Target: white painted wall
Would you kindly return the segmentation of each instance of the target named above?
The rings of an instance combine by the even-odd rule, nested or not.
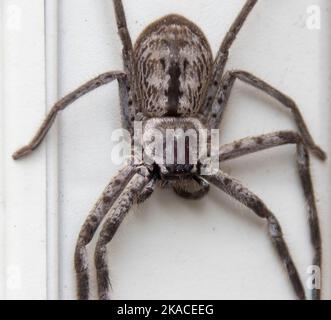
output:
[[[1,164],[0,162],[2,192],[1,197],[1,246],[0,250],[1,280],[1,297],[9,299],[30,299],[46,298],[46,280],[47,276],[46,259],[46,176],[45,147],[43,146],[38,153],[21,162],[14,162],[11,158],[11,153],[33,133],[45,111],[45,50],[44,27],[45,19],[43,1],[39,0],[29,1],[5,0],[1,2],[2,26],[1,49],[2,53],[1,112]]]
[[[4,297],[73,299],[75,295],[73,252],[79,230],[89,210],[117,169],[111,162],[110,156],[113,145],[110,139],[112,130],[121,127],[117,87],[114,83],[84,97],[61,115],[58,122],[58,149],[55,129],[51,133],[46,153],[44,147],[24,161],[13,163],[8,155],[32,134],[39,123],[45,110],[45,91],[48,108],[55,99],[58,78],[58,95],[62,96],[96,75],[109,70],[121,69],[121,52],[111,0],[58,0],[58,17],[55,2],[47,0],[44,11],[43,1],[31,0],[27,10],[25,1],[4,0],[3,13],[8,5],[17,4],[23,8],[22,27],[19,31],[3,29],[2,54],[4,73],[2,84],[4,102],[0,119],[2,131],[2,184],[1,221],[2,241],[0,261],[4,261],[5,271],[13,267],[28,273],[28,277],[22,275],[19,290],[12,290],[5,285],[6,275],[1,278]],[[209,196],[198,202],[184,201],[170,191],[158,190],[150,200],[128,216],[109,248],[109,258],[115,299],[213,298],[218,299],[290,299],[294,296],[267,236],[265,225],[250,212],[213,188]],[[322,11],[322,25],[320,30],[309,30],[306,26],[308,0],[276,1],[266,0],[258,4],[233,47],[228,67],[248,70],[284,91],[297,101],[315,139],[331,154],[329,131],[331,93],[330,62],[330,3],[326,0],[316,0]],[[302,278],[307,279],[306,270],[311,260],[305,205],[296,173],[294,147],[283,147],[247,157],[225,165],[225,170],[242,181],[262,198],[278,217]],[[147,24],[160,16],[173,12],[182,14],[194,21],[204,30],[215,53],[223,36],[243,4],[244,0],[196,0],[192,1],[124,0],[130,30],[134,40]],[[290,115],[277,103],[253,89],[238,83],[235,87],[222,128],[224,144],[240,137],[294,127]],[[331,250],[329,182],[331,175],[329,162],[323,164],[314,159],[312,165],[324,242],[324,298],[331,298]],[[30,46],[31,38],[40,40],[47,46],[46,59],[38,45]],[[47,43],[43,37],[43,11],[46,15]],[[58,23],[58,43],[56,36],[56,23]],[[93,244],[88,247],[93,257]]]

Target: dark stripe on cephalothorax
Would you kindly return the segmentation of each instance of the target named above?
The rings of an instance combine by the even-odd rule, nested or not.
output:
[[[167,116],[176,116],[178,115],[177,111],[178,111],[179,100],[182,95],[182,93],[180,90],[180,80],[181,70],[179,65],[178,62],[172,62],[171,64],[168,72],[170,76],[169,83],[168,92],[167,90],[166,94],[168,98],[168,107]]]

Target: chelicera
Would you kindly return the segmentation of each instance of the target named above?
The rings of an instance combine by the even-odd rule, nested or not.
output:
[[[181,16],[173,14],[164,17],[148,26],[133,46],[126,22],[122,0],[113,0],[118,30],[123,46],[124,71],[114,71],[105,73],[88,82],[63,98],[54,105],[31,142],[13,154],[13,158],[18,159],[29,154],[39,146],[55,119],[58,113],[83,95],[101,86],[117,80],[119,87],[122,116],[122,125],[134,138],[134,122],[141,121],[143,125],[143,130],[156,129],[163,131],[170,129],[190,129],[199,134],[202,128],[208,131],[219,128],[231,91],[236,80],[243,81],[277,100],[292,112],[299,132],[281,131],[254,137],[249,137],[220,147],[217,158],[218,162],[234,159],[248,154],[287,144],[296,144],[298,170],[308,207],[308,214],[312,245],[314,250],[313,264],[321,268],[321,238],[309,162],[309,151],[322,160],[326,160],[326,154],[314,142],[295,102],[290,98],[264,81],[249,73],[241,70],[224,71],[230,48],[252,9],[257,4],[257,0],[247,0],[244,6],[227,33],[214,59],[208,42],[202,31],[192,22]],[[282,234],[281,228],[276,218],[259,197],[246,188],[237,180],[221,170],[207,174],[208,165],[199,158],[195,165],[186,160],[180,165],[175,158],[174,163],[164,163],[136,161],[133,154],[130,162],[112,179],[90,213],[82,227],[78,239],[75,253],[78,299],[89,299],[90,293],[87,252],[86,247],[92,239],[98,227],[103,223],[95,251],[95,262],[99,299],[110,299],[110,285],[107,261],[107,247],[124,218],[134,203],[140,203],[150,197],[158,182],[163,187],[172,187],[180,197],[192,199],[199,199],[207,194],[211,183],[250,209],[258,216],[266,220],[271,240],[280,259],[283,263],[295,293],[299,299],[306,299],[304,287]],[[312,290],[312,299],[320,299],[320,289],[316,288]],[[141,146],[145,148],[145,140]]]

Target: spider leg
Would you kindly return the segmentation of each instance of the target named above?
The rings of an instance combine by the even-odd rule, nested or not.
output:
[[[244,139],[236,141],[230,144],[225,145],[220,148],[219,161],[224,161],[237,158],[249,154],[287,144],[297,144],[297,160],[298,170],[308,209],[308,214],[311,239],[314,251],[313,265],[318,266],[321,271],[322,257],[322,251],[321,238],[318,215],[313,185],[310,170],[310,161],[308,152],[306,147],[303,145],[301,136],[295,132],[287,131],[282,131],[273,133]],[[315,300],[320,300],[321,288],[314,288],[312,291],[312,298]]]
[[[297,133],[293,131],[279,131],[271,133],[252,137],[250,137],[239,140],[233,142],[220,147],[219,152],[218,158],[220,162],[221,162],[241,157],[242,156],[260,151],[284,145],[289,144],[296,144],[298,145],[302,143],[302,137]]]
[[[138,108],[138,98],[133,92],[137,92],[135,65],[134,53],[133,46],[130,34],[128,29],[122,0],[113,0],[118,31],[123,47],[122,51],[122,55],[125,73],[127,74],[127,78],[122,80],[125,84],[121,88],[120,93],[122,112],[123,128],[130,130],[133,134],[133,125],[132,123],[136,120],[140,120],[142,114],[137,112]]]
[[[213,73],[211,79],[210,84],[207,95],[207,104],[204,108],[204,112],[207,113],[210,108],[218,89],[224,70],[226,64],[228,60],[229,54],[229,50],[245,22],[248,16],[256,4],[258,0],[247,0],[244,6],[239,14],[231,26],[224,39],[216,56],[213,67]]]
[[[109,215],[106,219],[102,228],[95,250],[95,262],[97,275],[98,291],[100,300],[106,300],[110,298],[109,296],[110,284],[108,267],[106,259],[107,245],[112,239],[121,223],[128,212],[139,195],[149,182],[150,182],[151,178],[149,171],[145,167],[141,167],[141,170],[134,175],[121,194],[118,198],[112,209],[110,210]]]
[[[209,126],[212,128],[218,128],[222,119],[224,112],[234,84],[235,80],[238,79],[264,92],[268,95],[274,98],[287,108],[291,110],[296,124],[304,142],[317,157],[322,160],[326,160],[326,154],[320,147],[316,145],[310,133],[303,117],[297,105],[292,99],[273,87],[262,80],[247,72],[238,70],[239,71],[231,71],[226,73],[223,79],[219,90],[210,111],[209,120]]]
[[[133,136],[133,125],[132,123],[136,116],[135,108],[134,107],[132,102],[132,98],[130,90],[130,83],[127,76],[122,78],[118,79],[119,87],[119,93],[121,110],[121,114],[122,128],[130,131],[130,132]]]
[[[86,246],[90,243],[98,227],[107,213],[110,209],[135,173],[135,168],[131,166],[127,166],[120,171],[118,173],[111,181],[102,194],[102,195],[96,203],[83,225],[79,234],[75,251],[75,266],[77,281],[77,295],[80,300],[85,300],[89,298],[89,285],[88,262]]]
[[[78,99],[89,92],[101,86],[109,83],[116,79],[125,78],[125,74],[121,72],[115,72],[109,72],[102,74],[95,78],[89,81],[74,91],[64,97],[56,103],[49,112],[35,135],[32,139],[30,143],[16,151],[12,156],[14,160],[16,160],[22,157],[26,156],[32,152],[38,147],[45,137],[50,128],[55,120],[58,112],[64,109]]]
[[[123,54],[123,60],[125,67],[125,71],[128,75],[130,80],[134,73],[134,62],[133,47],[131,37],[128,29],[122,0],[113,0],[113,4],[114,6],[117,25],[119,35],[121,39],[123,47],[122,56]]]
[[[321,235],[319,223],[318,215],[315,198],[313,185],[310,172],[310,163],[309,154],[306,148],[300,143],[297,147],[297,161],[301,183],[303,187],[305,197],[307,201],[309,215],[310,235],[312,244],[315,252],[314,251],[313,265],[318,266],[321,271],[322,269],[322,252]],[[320,279],[320,288],[312,288],[312,300],[321,300],[321,285],[322,279]]]
[[[153,193],[156,187],[157,183],[157,176],[153,176],[149,183],[143,188],[142,192],[138,195],[137,200],[136,199],[137,204],[140,204],[144,202],[148,199],[150,198],[150,197]]]
[[[207,180],[232,197],[253,211],[258,216],[267,220],[269,235],[276,250],[287,271],[289,277],[294,290],[299,299],[305,299],[305,295],[304,288],[288,248],[283,237],[281,227],[276,218],[269,210],[263,202],[254,194],[246,188],[238,181],[219,170],[217,174],[204,176]]]

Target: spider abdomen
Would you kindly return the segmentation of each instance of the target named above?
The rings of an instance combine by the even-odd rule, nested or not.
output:
[[[193,23],[181,16],[177,15],[169,15],[151,24],[142,34],[137,41],[135,47],[135,52],[137,79],[137,83],[139,107],[146,116],[153,117],[169,116],[173,117],[182,116],[191,116],[197,113],[204,98],[209,80],[213,60],[211,50],[207,40],[201,30]]]

